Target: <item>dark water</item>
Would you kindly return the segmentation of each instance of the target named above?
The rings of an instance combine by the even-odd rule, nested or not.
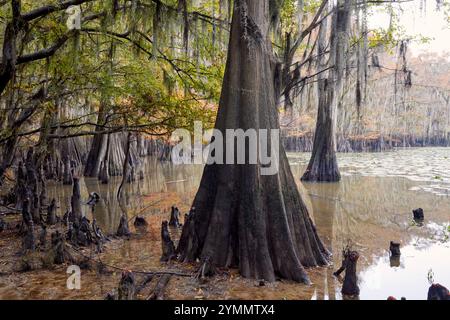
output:
[[[319,233],[328,247],[333,250],[335,269],[340,262],[342,249],[349,244],[360,252],[361,257],[358,265],[361,299],[386,299],[389,295],[411,299],[425,299],[429,285],[428,275],[433,273],[435,281],[450,288],[450,243],[449,239],[450,211],[450,148],[422,148],[375,154],[340,154],[339,159],[343,176],[341,183],[329,184],[302,184],[299,180],[309,158],[308,154],[290,154],[289,156],[299,189],[316,223]],[[188,208],[192,201],[203,171],[202,166],[174,166],[168,163],[163,164],[148,158],[145,162],[145,179],[126,186],[125,208],[129,216],[142,212],[146,214],[168,212],[172,198],[177,207]],[[119,178],[108,185],[100,185],[96,179],[83,179],[81,185],[83,198],[87,199],[90,192],[98,192],[102,200],[96,207],[93,214],[104,229],[113,233],[117,227],[122,212],[116,198],[117,189],[120,182]],[[316,281],[316,288],[312,299],[341,299],[339,282],[328,271],[312,279]],[[70,203],[71,187],[56,185],[49,188],[50,196],[59,199],[61,215]],[[390,262],[388,250],[390,240],[402,243],[402,256],[399,264]],[[412,223],[412,210],[420,207],[425,210],[426,221],[423,227]],[[87,215],[92,216],[89,206],[84,206]]]

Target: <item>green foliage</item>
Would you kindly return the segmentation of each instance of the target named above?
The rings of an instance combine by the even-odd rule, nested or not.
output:
[[[114,1],[93,1],[81,5],[83,18],[98,15],[95,19],[89,19],[82,24],[82,29],[68,40],[52,57],[25,64],[17,72],[17,83],[9,89],[14,90],[25,99],[47,82],[49,106],[56,111],[56,105],[68,106],[70,112],[63,111],[60,120],[70,120],[74,123],[95,122],[101,104],[107,111],[112,125],[122,126],[125,122],[130,126],[137,126],[152,134],[163,134],[179,127],[191,127],[195,120],[203,120],[206,126],[212,126],[216,107],[219,101],[226,56],[227,33],[218,31],[220,26],[208,16],[218,17],[219,1],[206,1],[206,6],[188,7],[188,25],[183,24],[184,13],[177,9],[178,0],[165,0],[160,7],[152,0],[119,2],[119,7],[114,7]],[[30,23],[25,40],[20,43],[23,53],[31,53],[51,46],[68,33],[66,23],[68,16],[62,9]],[[22,14],[47,4],[58,4],[56,0],[37,1],[22,0]],[[1,5],[0,15],[4,21],[11,19],[10,5]],[[189,28],[189,48],[183,48],[183,30],[185,26]],[[50,110],[42,106],[36,113],[37,119]],[[212,31],[218,32],[213,42]]]

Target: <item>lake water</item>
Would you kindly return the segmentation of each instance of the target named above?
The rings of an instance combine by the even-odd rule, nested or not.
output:
[[[281,284],[274,293],[257,297],[262,298],[342,299],[339,280],[332,276],[332,270],[340,267],[341,251],[348,244],[359,251],[361,257],[357,267],[362,299],[385,299],[389,296],[402,297],[409,299],[425,299],[429,285],[428,276],[431,271],[437,283],[450,287],[450,242],[449,238],[450,212],[450,148],[420,148],[381,153],[338,154],[342,177],[341,183],[323,184],[300,183],[300,178],[304,171],[310,155],[305,153],[288,154],[301,193],[316,223],[319,233],[334,255],[334,267],[310,271],[313,287],[304,294],[298,294],[299,287]],[[128,217],[139,213],[150,215],[168,211],[172,204],[176,204],[183,212],[187,211],[195,195],[203,170],[201,166],[174,166],[169,163],[161,163],[151,159],[145,159],[145,179],[128,185],[125,199]],[[86,215],[93,214],[103,229],[113,233],[116,229],[122,212],[116,200],[117,189],[120,179],[115,179],[107,186],[99,184],[96,179],[86,179],[82,181],[82,195],[86,200],[90,192],[97,192],[102,198],[92,214],[86,205]],[[50,197],[59,198],[61,215],[70,203],[71,186],[55,185],[49,188]],[[402,243],[402,255],[399,262],[390,262],[388,249],[391,240]],[[423,226],[415,225],[412,220],[412,209],[424,208],[426,219]],[[234,298],[246,298],[249,294],[245,288],[231,288],[229,297]]]

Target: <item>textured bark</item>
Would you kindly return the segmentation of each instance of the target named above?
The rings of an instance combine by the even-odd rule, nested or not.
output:
[[[347,39],[347,33],[349,25],[350,0],[338,0],[331,30],[330,64],[332,68],[329,73],[327,79],[322,73],[318,77],[318,114],[312,156],[307,169],[302,179],[303,181],[320,182],[336,182],[341,178],[337,162],[336,153],[336,129],[338,106],[341,100],[341,96],[343,89],[343,75],[345,67],[345,59]],[[322,24],[319,34],[318,43],[318,64],[320,70],[325,70],[327,66],[325,58],[325,53],[327,50],[326,33],[327,35],[326,19]]]
[[[195,211],[191,212],[184,227],[178,250],[182,261],[191,262],[209,259],[215,267],[238,267],[244,277],[275,281],[277,276],[295,281],[308,283],[309,280],[304,268],[327,264],[328,253],[318,236],[297,188],[284,149],[280,146],[278,174],[267,176],[261,175],[262,165],[226,165],[216,164],[206,165],[199,190],[194,201]],[[225,136],[225,129],[279,129],[274,80],[274,69],[275,63],[269,38],[269,10],[267,2],[258,0],[239,0],[235,3],[227,63],[218,115],[215,127]]]

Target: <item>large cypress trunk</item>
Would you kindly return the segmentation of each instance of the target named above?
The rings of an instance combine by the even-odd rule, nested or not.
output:
[[[318,77],[318,115],[312,156],[307,169],[302,179],[303,181],[320,182],[337,182],[341,179],[336,156],[336,126],[338,106],[341,100],[341,96],[343,89],[343,83],[342,78],[345,65],[345,58],[347,37],[346,34],[348,29],[349,23],[350,0],[338,0],[337,7],[333,19],[333,23],[331,29],[330,65],[331,69],[327,79],[321,73]],[[319,34],[318,45],[318,65],[321,70],[325,70],[327,66],[325,56],[327,50],[326,31],[326,19],[322,24]]]
[[[178,249],[181,261],[192,262],[199,258],[203,261],[208,261],[219,267],[238,267],[241,274],[245,277],[275,281],[277,276],[308,284],[309,280],[304,268],[327,264],[328,253],[318,236],[312,221],[297,189],[284,149],[280,145],[279,158],[279,172],[274,175],[261,175],[262,166],[249,164],[242,165],[220,164],[206,165],[199,190],[194,201],[195,213],[191,213],[184,228]],[[269,27],[269,1],[253,0],[236,0],[233,17],[227,64],[216,126],[225,136],[226,129],[279,129],[274,86],[274,64],[271,44],[268,37]],[[246,145],[247,158],[249,152]]]

